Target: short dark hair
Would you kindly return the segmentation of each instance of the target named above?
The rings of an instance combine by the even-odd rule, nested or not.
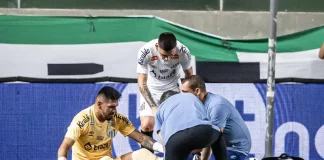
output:
[[[107,100],[117,100],[121,97],[121,93],[112,87],[108,86],[103,87],[98,93],[97,96],[101,96],[101,95]]]
[[[167,90],[169,91],[165,91],[161,96],[160,100],[160,104],[164,102],[165,100],[174,95],[180,93],[172,90]]]
[[[163,32],[165,33],[161,33],[158,39],[158,44],[160,48],[167,52],[171,50],[176,47],[177,43],[177,42],[176,38],[174,34],[169,32]]]
[[[182,81],[182,84],[186,82],[187,82],[189,83],[189,87],[193,90],[195,90],[197,88],[201,89],[202,91],[206,91],[206,87],[205,82],[202,77],[201,77],[198,75],[192,75],[186,78]]]

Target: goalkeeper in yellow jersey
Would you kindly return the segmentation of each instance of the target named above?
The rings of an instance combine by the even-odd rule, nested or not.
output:
[[[118,113],[116,109],[118,105],[118,101],[121,95],[118,91],[111,87],[103,87],[96,96],[95,104],[79,112],[73,119],[66,133],[64,140],[58,150],[58,160],[66,160],[68,152],[72,147],[72,160],[141,160],[145,159],[150,160],[163,159],[156,156],[146,149],[163,152],[163,146],[150,137],[139,132],[126,117]],[[140,143],[145,149],[141,149],[121,156],[116,158],[112,158],[112,141],[118,131],[123,135],[131,138]]]

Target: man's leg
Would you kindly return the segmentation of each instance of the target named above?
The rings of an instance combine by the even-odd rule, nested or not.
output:
[[[163,160],[163,158],[157,156],[150,152],[149,150],[145,149],[142,149],[132,152],[132,160]],[[127,159],[123,159],[123,156],[121,160],[125,160]]]
[[[145,149],[140,149],[133,152],[130,152],[114,159],[99,159],[102,160],[163,160],[163,158],[157,156],[150,152],[149,150]],[[105,157],[107,157],[106,155]]]
[[[192,141],[192,145],[195,146],[196,152],[194,151],[192,151],[190,156],[188,156],[188,160],[193,160],[200,159],[201,155],[201,153],[200,153],[202,149],[203,148],[210,146],[213,142],[217,140],[220,134],[217,130],[213,129],[211,126],[207,125],[198,125],[200,126],[196,126],[190,129],[191,131],[192,137],[196,137],[195,140]],[[199,149],[200,151],[198,152],[197,152],[198,150],[197,148],[201,148]],[[218,132],[218,134],[215,134],[215,132]]]
[[[155,120],[153,116],[142,116],[140,117],[141,125],[141,132],[146,135],[153,138],[154,122]]]
[[[182,130],[184,131],[180,131],[172,135],[169,139],[165,147],[165,152],[164,154],[165,160],[187,160],[187,158],[191,151],[192,150],[189,145],[190,141],[190,136],[187,131],[188,130]]]
[[[154,116],[150,107],[146,102],[143,96],[140,96],[140,114],[141,128],[141,132],[146,135],[153,138],[154,122]],[[140,147],[143,148],[143,146]],[[152,151],[151,151],[152,153],[154,152]]]
[[[217,133],[220,134],[219,138],[211,145],[213,154],[216,160],[226,160],[227,158],[227,156],[226,143],[224,138],[220,132]]]
[[[190,153],[191,152],[196,149],[201,149],[210,146],[213,142],[217,140],[220,134],[216,135],[215,132],[217,130],[213,129],[210,125],[199,125],[194,127],[183,130],[178,132],[172,136],[170,138],[166,145],[166,153],[165,151],[166,158],[169,158],[170,160],[177,159],[181,160],[185,159],[187,160]],[[169,154],[172,153],[171,155]]]

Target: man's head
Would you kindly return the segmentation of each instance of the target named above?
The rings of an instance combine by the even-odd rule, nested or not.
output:
[[[100,113],[104,120],[111,120],[116,112],[117,112],[116,108],[118,105],[118,101],[121,96],[121,95],[118,91],[111,87],[107,86],[108,87],[103,87],[98,93],[96,99],[96,105],[98,108]]]
[[[175,50],[177,43],[177,42],[176,38],[174,34],[169,32],[163,32],[165,33],[161,33],[158,39],[158,44],[157,42],[156,47],[160,54],[163,60],[167,61],[169,57],[170,56],[175,54]]]
[[[180,93],[175,91],[169,90],[167,91],[165,91],[161,96],[160,100],[160,104],[162,104],[165,100],[174,95]]]
[[[187,93],[191,93],[195,95],[202,101],[204,101],[205,95],[207,94],[205,82],[200,76],[196,75],[193,75],[186,78],[182,81],[181,90],[182,92]]]

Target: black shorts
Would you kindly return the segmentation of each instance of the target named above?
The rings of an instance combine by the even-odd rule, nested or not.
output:
[[[175,133],[175,134],[170,137],[165,147],[165,160],[187,160],[188,156],[191,152],[192,150],[197,149],[201,149],[207,147],[212,146],[214,156],[216,157],[217,155],[217,160],[225,160],[226,158],[226,149],[225,142],[222,136],[221,132],[216,130],[209,125],[199,125]],[[216,152],[218,153],[214,153],[214,151]]]

